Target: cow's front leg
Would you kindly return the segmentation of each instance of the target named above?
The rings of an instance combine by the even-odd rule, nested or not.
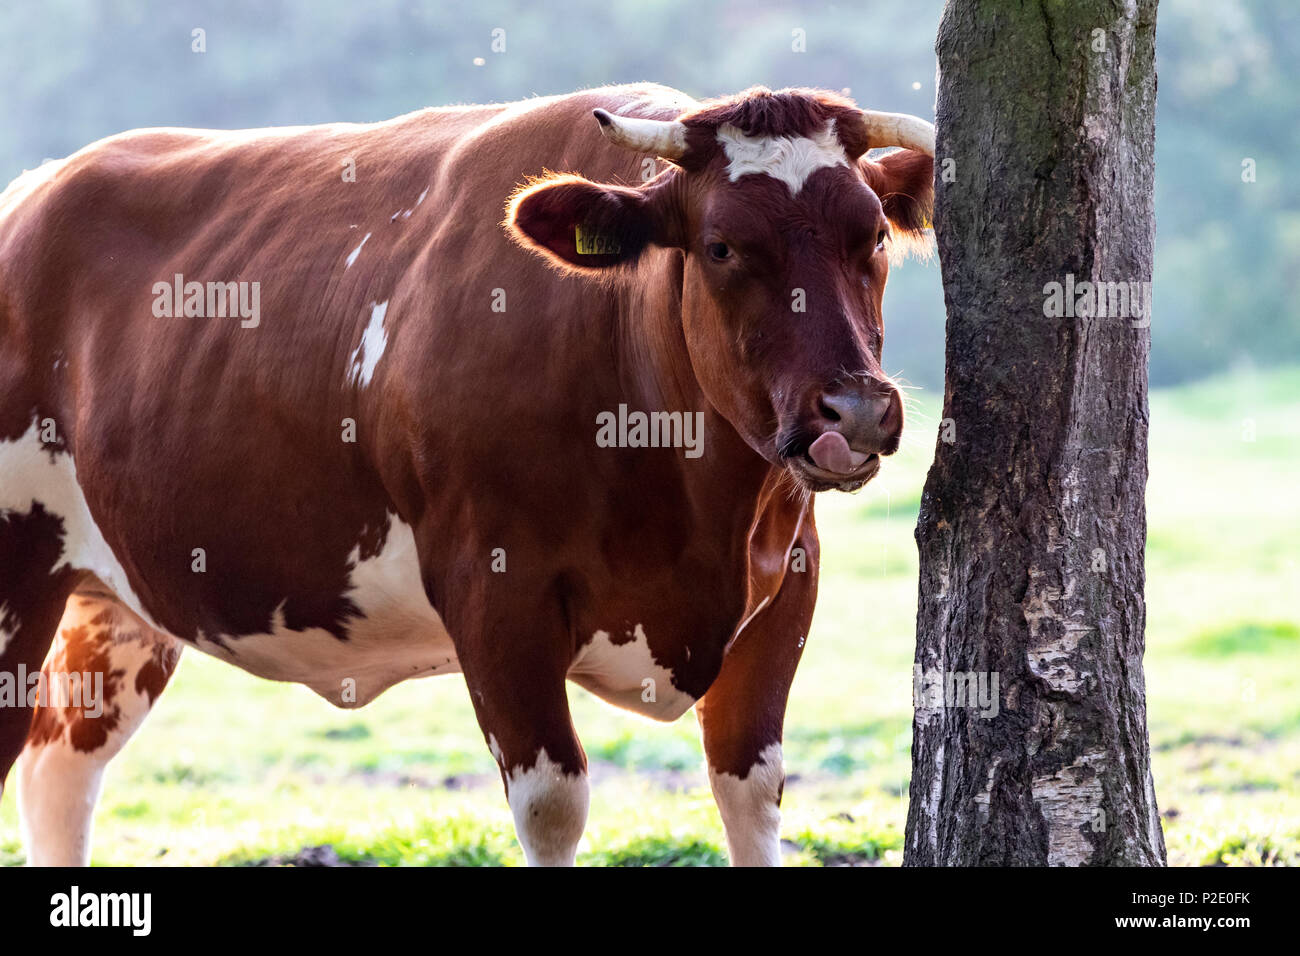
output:
[[[481,728],[500,769],[519,841],[529,866],[573,866],[587,818],[589,793],[586,759],[570,718],[565,681],[571,654],[571,641],[559,627],[548,633],[536,629],[535,621],[525,635],[516,631],[490,646],[462,651],[462,667]]]
[[[492,734],[494,754],[501,768],[517,836],[529,866],[573,866],[588,814],[589,786],[584,756],[574,737],[572,747],[545,743],[533,736],[502,728],[502,738]],[[513,743],[503,743],[502,739],[513,739]]]
[[[724,825],[732,866],[776,866],[781,864],[779,828],[784,776],[781,741],[787,697],[808,631],[816,595],[817,543],[814,535],[804,535],[796,543],[806,558],[795,565],[804,569],[788,571],[775,599],[755,615],[728,650],[718,677],[695,708],[701,725],[711,787]]]
[[[521,682],[510,687],[498,682],[476,704],[480,723],[501,772],[518,839],[529,866],[573,866],[586,823],[589,801],[589,787],[585,755],[572,726],[563,686],[545,692],[525,674],[520,674]]]

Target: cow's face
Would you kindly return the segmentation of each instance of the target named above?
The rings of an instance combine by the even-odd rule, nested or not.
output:
[[[671,123],[622,119],[597,110],[602,127],[613,141],[670,158],[676,164],[641,189],[595,184],[574,176],[551,177],[530,186],[513,198],[508,221],[518,237],[568,269],[597,270],[629,264],[650,244],[676,248],[684,253],[681,295],[682,326],[693,369],[708,399],[754,449],[813,490],[858,488],[875,475],[881,457],[897,451],[903,425],[902,397],[880,368],[883,333],[882,297],[892,248],[921,234],[928,220],[932,196],[932,143],[927,144],[927,125],[913,118],[900,141],[922,148],[900,150],[872,163],[862,157],[871,145],[885,145],[863,112],[828,94],[753,92],[704,108]]]

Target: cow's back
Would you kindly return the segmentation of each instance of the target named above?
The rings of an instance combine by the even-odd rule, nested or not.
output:
[[[640,161],[602,142],[589,115],[594,106],[652,103],[673,93],[653,87],[619,87],[503,105],[424,110],[386,122],[243,131],[141,130],[114,136],[20,176],[0,198],[0,341],[8,363],[20,362],[28,372],[24,393],[67,423],[70,441],[77,442],[77,417],[68,376],[75,377],[79,399],[97,403],[107,389],[133,392],[136,413],[146,410],[140,399],[164,382],[170,409],[211,411],[209,393],[186,406],[183,393],[236,377],[251,393],[329,406],[349,393],[335,386],[371,315],[370,306],[410,290],[421,294],[420,309],[438,309],[436,337],[447,344],[483,341],[482,314],[491,314],[493,288],[545,286],[550,298],[582,297],[578,282],[554,282],[545,264],[515,248],[499,225],[505,202],[520,183],[547,170],[575,170],[598,179],[633,179]],[[258,282],[260,322],[243,335],[231,328],[240,320],[158,318],[156,285],[179,276],[200,283]],[[0,434],[9,434],[15,423],[0,420]],[[268,359],[293,357],[292,367]],[[108,367],[113,375],[87,374]]]

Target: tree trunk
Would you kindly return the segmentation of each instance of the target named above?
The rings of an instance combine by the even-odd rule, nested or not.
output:
[[[927,478],[917,530],[920,561],[913,765],[905,854],[907,865],[1163,865],[1165,852],[1150,770],[1143,671],[1145,504],[1148,418],[1149,286],[1152,266],[1156,0],[948,0],[937,41],[939,66],[936,228],[947,308],[945,401],[936,458]],[[1125,283],[1108,289],[1083,283]]]

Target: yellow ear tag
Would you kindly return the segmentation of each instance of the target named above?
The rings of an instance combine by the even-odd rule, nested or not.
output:
[[[620,244],[612,237],[595,234],[579,225],[575,227],[576,247],[577,254],[584,255],[610,255],[619,254],[621,250]]]

